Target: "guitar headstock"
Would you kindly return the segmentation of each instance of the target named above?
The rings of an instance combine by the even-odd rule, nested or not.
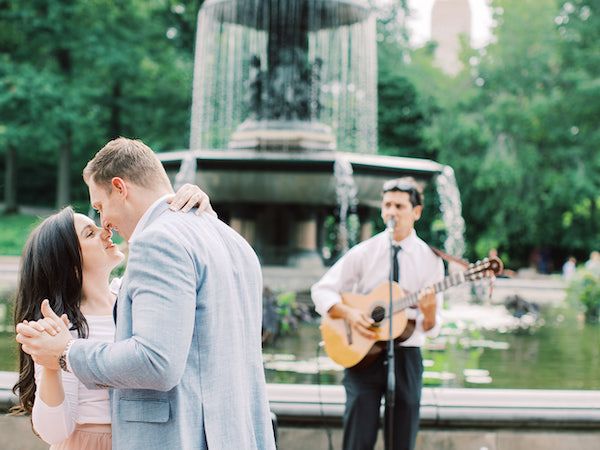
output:
[[[503,264],[501,260],[497,257],[492,257],[490,258],[484,258],[483,260],[470,264],[464,274],[466,280],[473,281],[481,279],[487,277],[492,277],[502,272],[503,268]]]

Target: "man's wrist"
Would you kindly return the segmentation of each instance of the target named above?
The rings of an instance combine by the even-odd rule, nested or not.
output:
[[[76,339],[70,339],[65,347],[65,348],[59,358],[59,365],[61,370],[71,373],[72,372],[71,367],[69,363],[69,358],[68,358],[71,347],[75,340]]]

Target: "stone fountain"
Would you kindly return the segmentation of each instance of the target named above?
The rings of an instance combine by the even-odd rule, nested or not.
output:
[[[448,235],[460,236],[446,248],[460,256],[462,235],[459,199],[451,170],[433,161],[377,155],[376,98],[377,53],[375,20],[365,0],[206,0],[199,12],[194,75],[190,149],[159,154],[169,174],[175,182],[191,181],[200,185],[210,196],[221,218],[242,234],[254,247],[264,265],[322,269],[325,220],[333,215],[339,219],[341,250],[347,249],[350,237],[346,223],[347,214],[354,213],[359,223],[357,240],[369,237],[372,233],[370,217],[379,206],[382,182],[389,178],[411,175],[425,185],[439,176],[443,178],[441,198],[445,218],[452,218]]]

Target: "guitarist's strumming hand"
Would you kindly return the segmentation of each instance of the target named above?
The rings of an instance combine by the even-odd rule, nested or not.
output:
[[[328,311],[329,316],[333,319],[345,319],[355,330],[366,338],[375,340],[376,334],[372,328],[374,322],[371,318],[362,313],[360,310],[341,303],[336,303]]]
[[[432,288],[427,288],[420,292],[419,297],[419,301],[418,305],[420,310],[424,317],[423,324],[423,329],[427,331],[434,327],[436,323],[437,302],[435,292]]]

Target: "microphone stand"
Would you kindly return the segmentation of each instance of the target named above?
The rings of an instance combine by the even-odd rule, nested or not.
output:
[[[387,450],[393,450],[394,422],[395,396],[396,385],[395,380],[395,358],[393,332],[393,289],[394,275],[393,271],[394,263],[394,258],[398,255],[394,255],[393,242],[393,236],[395,225],[394,219],[390,219],[387,223],[387,227],[389,234],[390,263],[389,280],[389,303],[388,310],[389,332],[387,347],[387,383],[385,403],[385,413],[387,425],[385,444]]]

